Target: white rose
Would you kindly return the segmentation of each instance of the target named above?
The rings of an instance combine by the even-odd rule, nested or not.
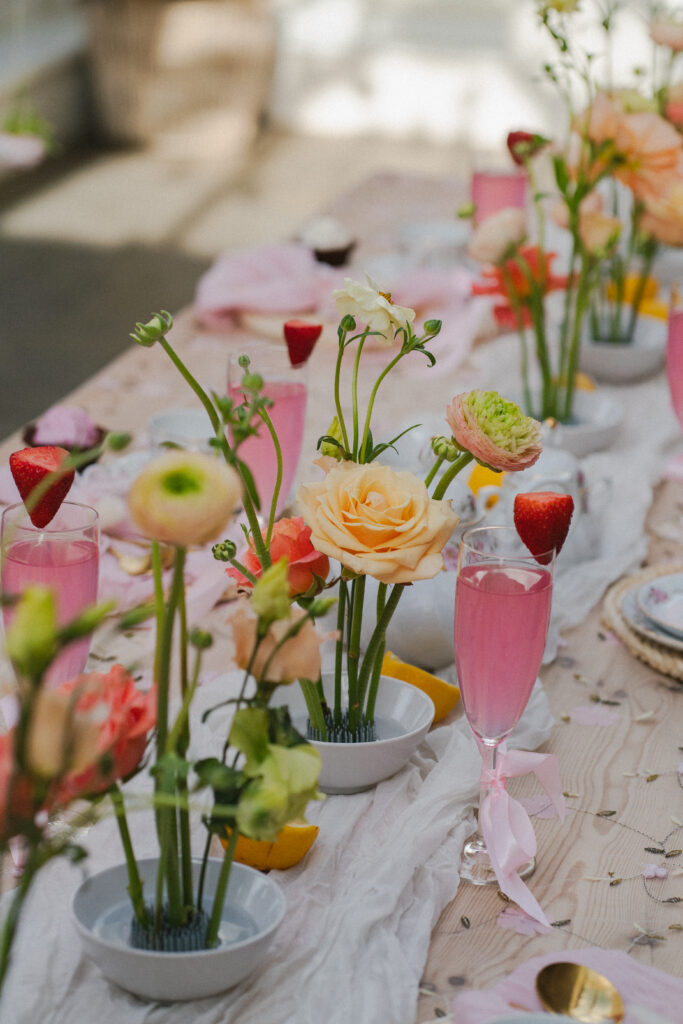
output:
[[[389,329],[392,333],[399,328],[407,328],[415,320],[415,310],[392,303],[390,294],[380,291],[378,286],[368,277],[366,286],[346,277],[344,289],[334,290],[333,295],[340,318],[349,315],[362,321],[372,330],[385,334]]]

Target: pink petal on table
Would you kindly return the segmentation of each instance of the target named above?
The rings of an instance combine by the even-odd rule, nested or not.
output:
[[[556,809],[546,794],[536,794],[532,796],[520,798],[519,801],[528,813],[541,819],[549,819],[557,817]]]
[[[621,646],[622,642],[618,636],[609,630],[604,630],[604,639],[607,644],[615,646]]]
[[[583,706],[579,706],[573,709],[570,713],[571,720],[577,724],[586,725],[590,725],[609,726],[615,724],[621,716],[608,708],[597,704]]]
[[[530,917],[520,907],[507,907],[502,911],[497,920],[498,925],[504,929],[511,930],[523,935],[532,936],[538,934],[546,934],[551,931],[551,927],[544,925]]]
[[[642,872],[643,877],[649,879],[657,878],[666,879],[668,876],[668,870],[666,867],[652,863],[644,865]]]
[[[38,136],[30,134],[18,134],[0,131],[0,165],[13,168],[30,168],[35,166],[43,160],[46,154],[46,145],[45,140]]]

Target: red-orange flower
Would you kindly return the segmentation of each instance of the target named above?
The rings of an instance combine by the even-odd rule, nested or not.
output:
[[[486,281],[473,283],[472,290],[473,295],[499,295],[506,301],[494,307],[494,314],[500,326],[514,328],[518,326],[518,318],[515,308],[516,304],[521,307],[519,312],[525,325],[530,322],[528,305],[533,288],[544,295],[551,291],[566,288],[568,279],[566,275],[555,275],[552,271],[552,263],[556,257],[556,253],[546,253],[537,246],[523,246],[518,249],[519,262],[513,259],[508,260],[501,266],[493,266],[483,269],[482,274]],[[526,264],[526,270],[519,264]]]
[[[273,565],[283,557],[288,561],[288,579],[291,597],[306,593],[316,582],[316,577],[325,580],[329,572],[329,558],[313,547],[311,540],[311,528],[306,525],[301,516],[289,518],[283,518],[274,524],[270,547],[270,553]],[[262,573],[262,566],[250,542],[250,546],[240,558],[244,565],[257,579]],[[249,587],[250,583],[244,575],[234,568],[230,568],[226,571],[240,586]]]
[[[61,805],[73,799],[102,792],[116,781],[128,778],[139,766],[146,748],[148,736],[156,721],[156,693],[154,689],[147,692],[140,691],[129,673],[120,665],[114,665],[107,674],[93,673],[81,675],[58,688],[58,692],[70,693],[77,689],[81,691],[74,709],[75,714],[94,714],[100,708],[101,719],[97,748],[97,757],[93,764],[79,773],[71,773],[58,782],[51,804]]]

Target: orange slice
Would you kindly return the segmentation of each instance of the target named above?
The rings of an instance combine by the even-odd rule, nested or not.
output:
[[[240,835],[236,844],[235,861],[263,871],[273,869],[284,870],[294,866],[301,861],[316,840],[319,831],[319,827],[303,821],[294,821],[284,826],[278,834],[276,840],[272,842],[255,840]],[[221,842],[224,847],[228,844],[226,839],[221,838]]]
[[[635,274],[630,274],[625,279],[623,293],[623,301],[628,304],[633,301],[639,281],[639,276]],[[643,296],[644,299],[655,299],[658,293],[659,287],[657,279],[648,276],[645,286]],[[606,291],[607,296],[610,301],[615,301],[617,292],[616,285],[611,281],[607,286]]]
[[[435,708],[434,724],[439,722],[455,708],[460,696],[459,688],[426,671],[396,658],[391,652],[387,651],[384,656],[382,666],[382,673],[415,686],[431,698]]]

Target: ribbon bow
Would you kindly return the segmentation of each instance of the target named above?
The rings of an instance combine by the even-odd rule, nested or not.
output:
[[[518,874],[518,869],[536,855],[536,837],[528,814],[522,804],[510,796],[506,788],[507,779],[524,775],[533,772],[554,806],[562,822],[565,815],[565,804],[561,791],[557,757],[552,754],[541,754],[517,750],[508,750],[504,742],[498,747],[496,769],[483,768],[480,783],[488,789],[479,811],[479,823],[492,866],[501,890],[513,900],[531,917],[545,925],[550,923],[540,906]],[[483,753],[483,744],[478,741],[479,748]]]

